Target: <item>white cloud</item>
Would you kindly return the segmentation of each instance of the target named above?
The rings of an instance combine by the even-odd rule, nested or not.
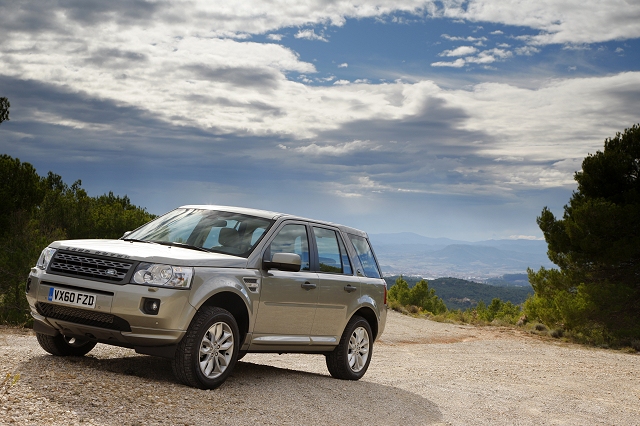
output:
[[[583,44],[585,43],[580,44],[572,43],[568,43],[563,46],[563,50],[573,50],[578,51],[585,50],[589,50],[592,48],[587,44]]]
[[[265,37],[267,37],[267,39],[275,41],[280,41],[285,37],[281,34],[269,34]]]
[[[544,237],[535,236],[527,235],[511,235],[506,239],[515,240],[544,240]]]
[[[506,162],[504,161],[513,162],[522,162],[524,161],[524,157],[512,156],[507,156],[503,157],[499,157],[494,160],[494,161],[499,162]]]
[[[500,35],[504,34],[503,31],[499,30],[497,30],[490,33],[492,35]]]
[[[252,35],[248,33],[225,30],[215,30],[209,35],[216,38],[227,38],[239,40],[246,40],[251,39]]]
[[[539,53],[540,51],[541,50],[533,46],[523,46],[515,49],[516,54],[519,55],[531,56],[536,53]]]
[[[347,198],[360,198],[364,196],[365,194],[360,193],[348,192],[338,189],[334,189],[332,193],[338,196],[338,197]]]
[[[475,22],[488,22],[519,26],[525,26],[541,31],[536,35],[528,37],[530,43],[538,45],[553,44],[583,44],[635,38],[640,37],[640,2],[624,0],[565,0],[561,1],[553,0],[524,1],[518,0],[471,0],[467,2],[452,0],[444,3],[443,7],[437,11],[435,15],[456,19],[463,19]]]
[[[431,64],[431,66],[438,67],[449,67],[460,68],[464,66],[466,62],[463,58],[459,58],[452,62],[435,62]]]
[[[341,63],[343,64],[339,64],[338,67],[339,68],[346,68],[348,67],[348,63]]]
[[[485,41],[488,39],[485,37],[475,37],[469,36],[465,37],[455,36],[451,36],[447,34],[442,34],[441,37],[447,39],[445,40],[454,41],[465,41],[470,42]]]
[[[451,50],[446,50],[440,53],[439,56],[455,57],[456,56],[465,56],[470,55],[475,53],[478,49],[472,46],[461,46]]]
[[[333,83],[335,85],[347,85],[351,84],[351,82],[347,80],[341,79],[342,80],[338,80]]]
[[[340,197],[349,198],[371,197],[372,194],[395,193],[424,193],[425,191],[408,188],[382,183],[369,176],[355,176],[345,182],[335,182],[328,186],[326,190]]]
[[[460,58],[452,62],[436,62],[431,64],[431,66],[438,67],[451,67],[460,68],[468,64],[476,64],[487,65],[495,62],[499,60],[503,60],[512,56],[513,54],[509,51],[496,48],[483,51],[475,56],[467,56],[469,53],[474,53],[478,50],[469,46],[461,46],[463,47],[449,51],[445,51],[440,54],[440,56],[466,56],[466,58]]]
[[[355,140],[355,141],[334,145],[319,145],[316,143],[295,148],[295,151],[308,155],[317,155],[340,156],[356,152],[364,152],[377,150],[377,147],[369,141],[363,141]]]
[[[521,156],[528,160],[545,161],[554,160],[556,166],[544,169],[553,175],[564,176],[569,183],[573,177],[567,174],[561,159],[581,159],[588,153],[601,149],[604,139],[637,122],[636,108],[640,107],[640,72],[626,72],[614,76],[553,80],[536,89],[526,89],[507,84],[493,83],[478,84],[471,91],[461,90],[449,91],[439,94],[451,105],[464,109],[470,117],[462,127],[468,130],[483,131],[495,136],[492,143],[482,145],[480,152],[491,158]],[[560,180],[549,175],[537,178],[551,185]]]
[[[298,38],[310,40],[315,40],[319,41],[328,42],[328,41],[324,36],[316,34],[314,29],[307,29],[305,30],[301,30],[293,36],[296,38]]]

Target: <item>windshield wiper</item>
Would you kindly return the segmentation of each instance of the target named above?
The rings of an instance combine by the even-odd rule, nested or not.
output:
[[[158,244],[158,242],[153,241],[149,240],[145,240],[129,238],[124,238],[121,240],[126,241],[135,242],[139,242],[153,244]]]
[[[154,242],[157,244],[180,247],[209,253],[213,252],[211,250],[201,247],[191,245],[183,243],[174,242],[162,241],[157,241],[159,242]]]

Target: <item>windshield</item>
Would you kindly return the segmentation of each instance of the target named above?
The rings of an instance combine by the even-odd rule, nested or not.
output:
[[[199,209],[176,209],[154,220],[123,238],[125,240],[136,240],[171,245],[178,245],[183,247],[247,257],[273,222],[272,220],[237,213]]]

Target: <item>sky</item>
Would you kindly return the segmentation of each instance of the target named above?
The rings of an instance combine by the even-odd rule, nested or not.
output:
[[[603,149],[604,140],[640,122],[640,0],[502,0],[254,1],[32,0],[0,0],[0,96],[10,99],[10,120],[0,124],[0,152],[33,164],[41,175],[53,170],[69,184],[79,179],[92,197],[111,191],[158,215],[184,204],[216,204],[259,208],[337,222],[373,233],[415,232],[422,235],[471,241],[508,238],[542,238],[535,219],[546,205],[558,216],[576,188],[573,177],[585,156]]]

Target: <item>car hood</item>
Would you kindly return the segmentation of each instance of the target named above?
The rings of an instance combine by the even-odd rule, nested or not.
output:
[[[230,255],[214,253],[210,253],[179,247],[132,241],[95,239],[93,240],[70,240],[56,241],[48,246],[53,248],[73,251],[73,252],[124,259],[181,266],[233,267],[242,268],[246,267],[247,262],[246,258]]]

